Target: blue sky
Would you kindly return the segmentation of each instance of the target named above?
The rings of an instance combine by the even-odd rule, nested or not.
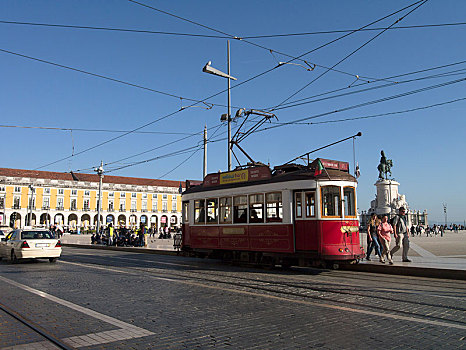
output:
[[[226,169],[225,125],[220,125],[220,117],[227,107],[202,108],[200,104],[179,111],[181,107],[194,104],[186,99],[202,100],[226,89],[226,79],[202,73],[202,67],[211,59],[213,67],[226,71],[226,39],[22,25],[0,23],[0,49],[56,63],[182,97],[171,97],[6,53],[0,51],[0,112],[3,125],[63,128],[72,131],[0,127],[3,146],[2,167],[56,171],[85,170],[97,166],[103,160],[109,170],[198,145],[205,124],[213,141],[208,148],[208,172]],[[330,71],[291,98],[289,102],[340,89],[345,94],[367,88],[371,90],[338,97],[333,94],[323,95],[331,98],[273,111],[281,122],[289,122],[389,97],[387,101],[307,120],[314,123],[417,109],[415,111],[377,117],[309,125],[295,124],[256,133],[241,144],[255,159],[272,165],[279,165],[298,155],[361,131],[364,135],[356,140],[356,158],[361,170],[358,189],[360,210],[367,210],[374,195],[381,149],[395,162],[392,171],[412,209],[428,210],[431,222],[444,220],[442,203],[447,203],[449,222],[466,220],[466,209],[462,199],[466,196],[464,156],[466,100],[462,100],[424,109],[419,108],[465,98],[466,63],[385,80],[380,79],[465,61],[466,25],[387,30],[334,68],[340,72]],[[238,37],[351,29],[357,29],[413,3],[404,1],[175,1],[140,0],[145,4]],[[117,28],[223,36],[216,32],[125,0],[97,1],[46,0],[42,1],[5,0],[0,3],[1,21],[9,21]],[[358,31],[302,58],[317,66],[312,72],[296,65],[284,65],[232,89],[232,114],[239,108],[267,109],[276,106],[352,52],[382,31]],[[239,79],[232,86],[277,66],[277,62],[291,60],[277,51],[297,57],[343,35],[343,33],[248,39],[274,52],[237,40],[231,40],[231,74]],[[113,175],[160,178],[179,180],[202,178],[202,152],[191,152],[109,172]],[[430,0],[404,18],[395,26],[406,26],[464,22],[466,3],[460,0]],[[320,157],[346,161],[353,162],[353,143],[345,142],[316,154]],[[84,150],[118,136],[123,133],[80,131],[76,129],[132,130],[152,122],[140,130],[148,133],[133,133],[80,154]],[[375,28],[388,27],[416,6],[368,27]],[[228,98],[224,92],[206,101],[224,106]],[[132,156],[197,133],[189,138],[138,156]],[[393,97],[421,89],[426,91]]]

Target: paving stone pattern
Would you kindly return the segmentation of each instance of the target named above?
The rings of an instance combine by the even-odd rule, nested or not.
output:
[[[57,297],[141,328],[150,335],[124,339],[117,327],[12,286],[0,283],[0,296],[5,304],[51,330],[60,339],[105,332],[112,338],[106,343],[86,346],[86,349],[341,349],[375,348],[396,349],[460,349],[466,347],[466,283],[462,281],[439,280],[338,271],[299,269],[271,271],[226,265],[214,260],[209,260],[108,251],[92,251],[65,247],[62,262],[53,265],[43,262],[14,265],[0,262],[0,275]],[[9,344],[0,339],[0,347],[38,342],[37,338],[28,335],[16,338],[8,335]],[[366,313],[374,310],[378,315]]]

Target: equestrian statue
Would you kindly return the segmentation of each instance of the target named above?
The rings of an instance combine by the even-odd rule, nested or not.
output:
[[[381,180],[388,179],[388,174],[392,175],[391,172],[391,168],[393,164],[392,160],[390,159],[387,160],[383,150],[381,152],[381,156],[380,163],[377,168],[379,172],[379,179]]]

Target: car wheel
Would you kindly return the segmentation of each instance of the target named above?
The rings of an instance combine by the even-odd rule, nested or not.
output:
[[[55,263],[57,260],[56,256],[55,258],[49,258],[49,262],[51,263]]]
[[[18,263],[18,259],[13,249],[11,252],[11,262],[14,264]]]

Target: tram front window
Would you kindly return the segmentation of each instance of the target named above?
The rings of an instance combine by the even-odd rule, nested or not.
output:
[[[348,217],[356,217],[355,202],[355,191],[354,187],[344,187],[344,196],[345,216]]]
[[[321,188],[322,202],[322,217],[341,217],[341,195],[339,186],[324,186]]]
[[[282,208],[282,193],[280,192],[276,192],[274,193],[267,193],[266,196],[266,207],[267,209],[266,214],[267,222],[281,222],[282,220],[283,215]]]
[[[248,210],[247,201],[247,196],[236,196],[238,197],[234,197],[233,203],[234,213],[234,223],[247,223],[247,208]]]
[[[264,222],[264,195],[262,194],[255,194],[249,196],[249,222],[252,223],[259,223]]]
[[[195,216],[194,221],[196,224],[204,224],[205,222],[205,200],[195,200],[194,203],[195,208],[194,212]]]
[[[208,199],[206,200],[207,204],[206,209],[207,207],[207,223],[217,223],[218,215],[218,209],[217,202],[218,204],[218,199],[214,198],[216,199]]]
[[[231,211],[232,207],[232,198],[230,197],[226,197],[224,198],[220,198],[219,202],[220,214],[220,223],[227,224],[231,224],[232,222],[232,215]]]

